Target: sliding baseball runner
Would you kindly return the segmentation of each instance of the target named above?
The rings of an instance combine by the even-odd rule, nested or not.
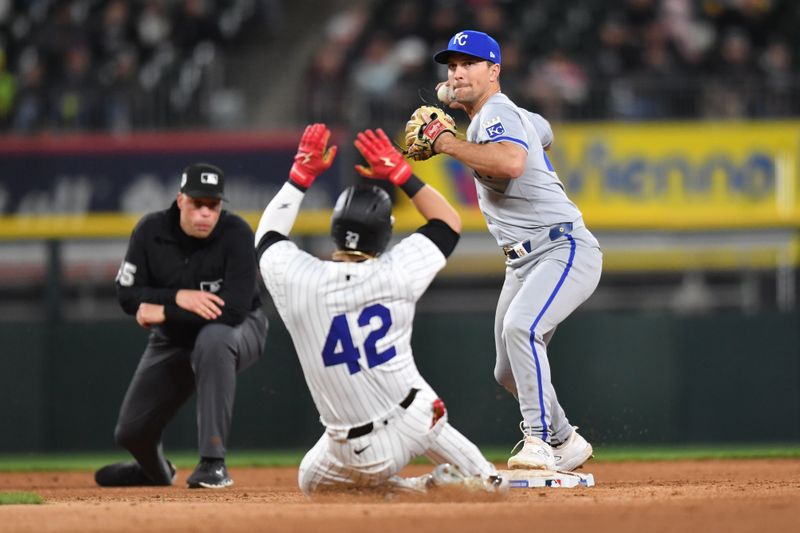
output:
[[[326,148],[331,133],[323,123],[306,127],[288,181],[265,208],[256,233],[257,253],[261,275],[293,340],[310,391],[325,431],[303,459],[299,471],[299,486],[307,495],[329,487],[384,487],[424,491],[432,485],[454,481],[492,492],[504,490],[509,486],[473,443],[449,425],[445,404],[417,371],[410,344],[416,303],[446,261],[459,239],[461,219],[449,203],[435,190],[411,174],[411,168],[381,130],[359,132],[355,145],[369,164],[355,168],[365,178],[388,180],[405,192],[428,223],[387,251],[392,229],[391,201],[384,191],[372,185],[352,186],[340,194],[333,211],[331,233],[337,247],[332,261],[322,260],[299,249],[288,237],[305,193],[317,176],[332,165],[337,147]],[[403,479],[396,474],[414,458],[423,454],[439,465],[433,475]]]

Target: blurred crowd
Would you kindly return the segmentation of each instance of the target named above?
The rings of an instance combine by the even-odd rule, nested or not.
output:
[[[461,29],[481,29],[496,37],[502,46],[501,88],[519,104],[536,110],[552,120],[652,120],[677,118],[779,118],[800,115],[800,71],[794,62],[800,51],[800,1],[790,0],[357,0],[337,2],[345,8],[326,20],[319,42],[309,61],[299,93],[296,122],[320,121],[357,128],[402,123],[421,100],[435,101],[434,84],[446,78],[446,68],[432,62],[432,53],[446,47],[448,38]],[[210,104],[221,99],[209,97],[224,62],[243,40],[261,39],[257,45],[269,46],[270,14],[280,10],[281,0],[0,0],[0,131],[26,134],[44,131],[126,131],[168,127],[217,127]],[[307,21],[318,15],[309,10]]]
[[[362,127],[367,122],[396,126],[421,100],[436,101],[432,92],[437,81],[446,80],[446,68],[432,62],[432,54],[446,46],[449,38],[460,29],[478,29],[495,36],[502,48],[501,88],[519,104],[539,112],[552,120],[599,119],[648,120],[679,118],[781,118],[800,114],[800,76],[795,61],[800,43],[800,2],[793,0],[465,0],[382,0],[342,11],[328,23],[323,40],[306,74],[305,118]]]
[[[200,94],[218,58],[220,47],[239,38],[269,0],[143,0],[134,2],[122,0],[0,0],[0,130],[24,134],[49,130],[126,132],[133,129],[181,125],[206,125],[208,118]]]

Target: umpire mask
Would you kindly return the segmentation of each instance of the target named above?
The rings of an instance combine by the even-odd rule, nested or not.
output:
[[[394,220],[392,214],[392,205],[389,195],[383,190],[373,185],[362,184],[349,187],[340,194],[334,207],[331,223],[331,235],[339,250],[346,252],[353,251],[376,256],[384,251],[390,239]]]

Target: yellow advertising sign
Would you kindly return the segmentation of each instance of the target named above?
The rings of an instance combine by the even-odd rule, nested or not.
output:
[[[587,124],[558,126],[555,130],[555,140],[549,155],[571,199],[577,203],[591,227],[598,229],[700,229],[798,225],[800,221],[800,210],[798,192],[798,158],[800,154],[800,122],[758,122],[744,123],[711,122],[707,123]],[[454,160],[435,157],[432,161],[416,165],[415,170],[422,178],[436,186],[460,206],[470,220],[475,205],[474,188],[469,171]]]
[[[587,219],[603,226],[685,227],[690,226],[713,227],[780,225],[796,223],[798,219],[798,158],[800,150],[800,123],[715,123],[573,126],[558,128],[551,158],[572,199],[581,207]]]

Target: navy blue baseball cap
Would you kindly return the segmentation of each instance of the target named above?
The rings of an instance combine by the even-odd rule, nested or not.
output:
[[[499,44],[492,37],[485,33],[473,30],[466,30],[456,33],[449,42],[447,49],[440,51],[434,55],[434,61],[443,64],[447,64],[449,55],[456,52],[469,55],[498,64],[501,62],[501,57]]]

